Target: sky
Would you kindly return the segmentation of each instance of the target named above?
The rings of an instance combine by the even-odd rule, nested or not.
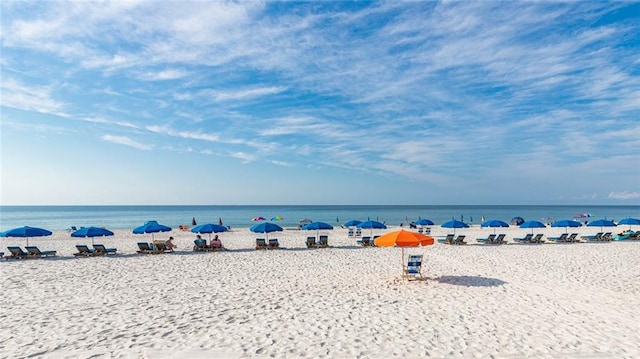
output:
[[[400,205],[479,204],[587,204],[640,205],[640,3],[583,1],[553,2],[470,1],[355,2],[169,1],[1,1],[0,59],[1,203],[7,205],[211,204],[215,205],[286,204],[396,204]]]

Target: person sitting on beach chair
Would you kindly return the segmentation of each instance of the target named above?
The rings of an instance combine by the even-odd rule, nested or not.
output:
[[[177,246],[172,242],[174,239],[171,235],[168,240],[164,242],[164,243],[166,250],[173,252],[174,248],[177,248]]]
[[[215,235],[213,239],[211,239],[210,244],[210,248],[213,250],[219,250],[223,249],[223,246],[221,241],[218,236],[219,235]]]

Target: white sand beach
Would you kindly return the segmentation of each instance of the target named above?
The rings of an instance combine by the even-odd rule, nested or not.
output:
[[[42,250],[58,250],[57,258],[0,262],[2,297],[0,308],[0,358],[42,357],[47,358],[269,358],[413,358],[417,357],[502,358],[640,358],[640,241],[593,243],[525,245],[511,243],[511,238],[531,231],[512,227],[497,231],[506,233],[509,244],[500,246],[478,245],[474,239],[494,231],[476,227],[455,232],[467,234],[468,246],[436,245],[405,249],[405,254],[425,254],[423,273],[428,280],[407,282],[401,279],[401,248],[360,248],[344,229],[329,231],[329,249],[307,249],[303,241],[310,232],[291,230],[270,234],[286,249],[255,251],[255,234],[246,229],[236,229],[219,235],[229,252],[193,253],[194,233],[178,231],[157,234],[156,238],[175,237],[178,247],[175,253],[158,255],[136,255],[136,241],[151,241],[151,235],[134,235],[128,231],[117,231],[114,237],[98,238],[95,242],[118,248],[118,256],[75,258],[75,243],[92,244],[90,239],[71,238],[65,230],[48,237],[29,239]],[[24,238],[1,238],[2,250],[7,255],[6,245],[25,245]],[[553,235],[564,232],[564,228],[549,228],[533,231]],[[600,228],[584,227],[575,229],[581,234],[598,233]],[[440,236],[451,230],[434,227],[431,235]],[[614,233],[629,227],[611,228]]]

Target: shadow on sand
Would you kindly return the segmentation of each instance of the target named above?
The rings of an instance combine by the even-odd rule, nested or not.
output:
[[[442,276],[436,279],[436,280],[441,283],[456,285],[474,287],[485,287],[498,286],[506,284],[506,282],[499,279],[476,276]]]

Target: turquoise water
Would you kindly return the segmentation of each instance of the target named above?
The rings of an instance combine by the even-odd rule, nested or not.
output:
[[[367,220],[376,220],[391,225],[398,225],[406,220],[414,221],[420,218],[429,218],[438,225],[454,218],[459,220],[462,215],[465,222],[473,224],[479,224],[483,215],[487,219],[500,219],[507,222],[515,216],[520,216],[527,220],[541,220],[547,222],[556,220],[573,218],[577,213],[590,213],[594,216],[588,220],[604,218],[618,220],[630,216],[640,219],[640,206],[463,206],[459,205],[441,206],[326,206],[286,206],[0,206],[0,231],[26,225],[40,227],[52,230],[63,230],[73,226],[102,226],[112,229],[132,229],[149,220],[156,220],[160,223],[173,227],[183,224],[191,225],[193,217],[198,224],[209,223],[218,223],[219,217],[225,225],[235,228],[247,228],[254,224],[250,219],[260,215],[268,220],[278,215],[284,219],[276,222],[284,227],[296,227],[300,219],[307,218],[336,225],[352,219]]]

